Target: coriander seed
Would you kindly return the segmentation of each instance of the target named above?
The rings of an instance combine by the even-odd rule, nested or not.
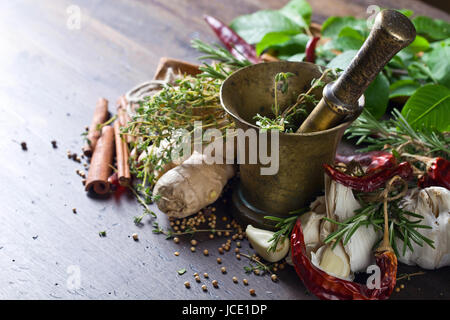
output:
[[[255,289],[250,289],[249,291],[250,295],[254,296],[255,295],[256,295]]]
[[[177,237],[176,237],[173,239],[174,243],[178,244],[180,241],[181,240]]]
[[[132,237],[134,241],[138,241],[139,239],[138,234],[137,233],[133,233],[132,236]]]
[[[175,256],[179,256],[180,253],[177,251],[175,252],[174,253]]]
[[[186,282],[184,282],[185,287],[189,289],[190,288],[190,284],[187,280]]]
[[[195,252],[196,250],[196,248],[194,247],[192,247],[190,248],[191,252]]]
[[[238,281],[237,277],[233,276],[235,277],[232,277],[232,280],[234,283],[238,283]]]
[[[203,277],[204,275],[204,278],[209,278],[209,277],[208,273],[204,273]]]
[[[243,284],[247,286],[248,284],[248,280],[247,279],[243,279]]]
[[[217,263],[220,264],[222,263],[222,259],[221,258],[217,258]]]
[[[226,273],[226,269],[227,268],[223,267],[222,266],[221,271],[224,275]]]
[[[209,252],[206,248],[203,252],[204,255],[207,256],[209,255]]]
[[[190,242],[192,246],[195,246],[199,243],[194,239],[192,239]]]
[[[202,285],[202,287],[201,287],[203,291],[207,291],[207,286],[206,285]]]
[[[276,274],[272,274],[271,276],[271,280],[275,282],[278,280],[277,275]]]
[[[213,280],[212,283],[212,285],[216,288],[218,288],[218,281],[217,280]]]

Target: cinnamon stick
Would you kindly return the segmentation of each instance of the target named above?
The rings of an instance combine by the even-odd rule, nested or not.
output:
[[[88,132],[86,145],[83,147],[83,151],[86,156],[90,157],[93,153],[95,149],[98,139],[100,138],[101,132],[98,128],[99,125],[107,121],[108,117],[108,101],[104,98],[99,98],[96,104],[96,108],[95,109],[93,118]]]
[[[121,129],[120,116],[119,119],[114,122],[114,128],[115,142],[116,152],[117,172],[120,185],[124,186],[128,186],[131,180],[130,170],[128,161],[129,157],[128,143],[121,136],[120,127]]]
[[[110,126],[104,126],[101,131],[101,135],[97,142],[91,161],[85,188],[86,191],[92,191],[99,195],[106,195],[110,190],[110,184],[108,180],[112,170],[111,166],[112,164],[114,153],[114,129]]]

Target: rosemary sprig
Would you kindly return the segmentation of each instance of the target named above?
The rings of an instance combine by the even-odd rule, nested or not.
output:
[[[284,240],[286,237],[290,237],[290,235],[297,220],[299,216],[303,214],[309,210],[309,208],[302,208],[297,210],[296,210],[289,213],[290,217],[284,219],[279,217],[271,216],[264,216],[265,219],[277,222],[274,228],[278,229],[274,234],[272,238],[270,239],[271,245],[268,250],[269,251],[275,252],[279,242]]]
[[[413,252],[412,241],[421,246],[426,244],[434,248],[434,242],[420,233],[417,229],[431,229],[431,227],[420,224],[424,217],[418,214],[405,210],[399,206],[400,200],[388,202],[390,242],[397,256],[399,253],[395,239],[400,239],[403,243],[402,254],[404,256],[408,247]],[[323,218],[337,225],[337,229],[327,237],[324,242],[327,243],[333,242],[333,249],[341,240],[344,246],[346,245],[355,232],[361,227],[367,227],[372,226],[376,229],[383,230],[384,219],[383,218],[383,203],[376,202],[367,203],[362,207],[355,211],[355,215],[342,222],[327,218]]]
[[[390,149],[399,154],[406,152],[408,153],[432,156],[437,156],[450,157],[450,133],[441,133],[424,129],[416,130],[412,128],[408,122],[396,108],[392,112],[392,118],[387,120],[378,120],[373,117],[367,109],[364,109],[363,113],[356,119],[351,127],[346,132],[348,138],[357,138],[357,145],[364,143],[368,146],[357,150],[361,152],[376,150]]]

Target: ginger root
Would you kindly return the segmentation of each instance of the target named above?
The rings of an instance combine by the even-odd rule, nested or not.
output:
[[[203,161],[208,157],[195,151],[192,155],[180,165],[166,172],[157,182],[152,193],[158,197],[157,204],[159,209],[170,217],[182,218],[198,212],[198,211],[217,200],[221,193],[223,188],[229,179],[234,175],[235,171],[234,165],[230,164],[207,164]]]

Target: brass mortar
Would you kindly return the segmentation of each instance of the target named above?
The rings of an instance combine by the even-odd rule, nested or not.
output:
[[[287,217],[291,211],[304,207],[324,190],[324,173],[322,165],[326,163],[333,163],[337,147],[347,127],[359,116],[364,104],[363,96],[359,101],[359,111],[354,114],[339,125],[330,129],[311,133],[279,133],[279,169],[276,175],[261,175],[259,170],[262,166],[258,159],[258,164],[240,164],[240,182],[233,188],[232,203],[234,217],[244,225],[248,224],[267,229],[273,229],[273,222],[263,218],[268,215],[282,217]],[[321,67],[310,63],[281,61],[253,65],[239,70],[234,73],[225,80],[221,88],[221,102],[223,107],[234,120],[236,127],[245,130],[252,128],[259,133],[259,128],[255,124],[254,117],[257,113],[268,116],[272,114],[271,108],[274,103],[274,78],[277,73],[284,72],[291,72],[296,75],[288,79],[289,88],[286,94],[277,93],[281,111],[294,104],[299,94],[308,90],[313,79],[318,79],[322,73]],[[312,92],[319,101],[322,97],[322,88],[318,88]],[[248,156],[249,146],[247,141],[244,147]],[[270,150],[270,134],[267,148]],[[330,82],[330,78],[326,78],[324,82]],[[311,104],[309,112],[315,106]]]

